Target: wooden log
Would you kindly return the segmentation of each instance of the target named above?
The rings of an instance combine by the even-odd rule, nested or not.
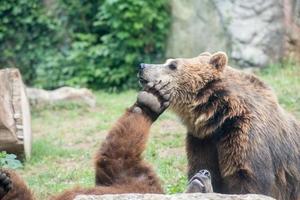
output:
[[[26,94],[25,86],[24,86],[21,75],[18,69],[9,68],[11,69],[6,69],[0,70],[0,151],[5,151],[19,155],[24,154],[27,159],[30,158],[31,152],[32,141],[31,124],[31,119],[29,103]]]

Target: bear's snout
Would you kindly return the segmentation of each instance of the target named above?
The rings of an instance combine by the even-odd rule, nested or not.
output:
[[[146,66],[146,64],[142,63],[141,63],[139,68],[138,75],[139,81],[141,85],[144,85],[148,83],[148,82],[144,77],[144,70]]]
[[[163,79],[162,78],[162,77],[167,75],[166,71],[163,70],[165,69],[163,64],[152,64],[140,63],[138,74],[139,82],[143,85],[144,85],[150,82],[157,82]]]
[[[143,85],[147,83],[148,82],[144,77],[144,70],[147,66],[147,64],[143,63],[141,63],[139,67],[138,78],[139,78],[139,82]]]
[[[145,63],[141,63],[140,66],[140,70],[143,70],[146,66],[146,64]]]

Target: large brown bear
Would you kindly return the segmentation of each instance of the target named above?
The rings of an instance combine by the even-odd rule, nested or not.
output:
[[[273,92],[267,85],[254,75],[247,74],[227,66],[227,57],[225,53],[220,52],[212,54],[205,52],[194,58],[188,59],[169,59],[163,64],[141,64],[139,75],[141,84],[146,85],[150,82],[160,82],[168,85],[164,88],[171,92],[170,108],[181,118],[187,129],[186,147],[188,160],[188,174],[189,178],[200,169],[207,169],[211,172],[213,188],[215,192],[230,194],[235,193],[239,194],[252,193],[265,194],[281,200],[300,200],[300,125],[294,118],[283,110]]]
[[[95,195],[123,193],[164,193],[159,180],[152,168],[147,162],[143,160],[142,154],[145,149],[149,133],[150,126],[157,118],[169,105],[169,94],[163,89],[165,85],[158,83],[150,87],[139,93],[137,101],[117,122],[111,130],[96,156],[95,162],[96,178],[96,187],[87,189],[83,188],[77,188],[63,192],[61,195],[50,198],[54,200],[73,200],[77,195],[84,194]],[[0,200],[33,200],[34,198],[32,193],[21,178],[15,172],[7,170],[0,169]],[[190,181],[188,187],[187,192],[211,192],[211,181],[209,172],[205,170],[201,170]]]

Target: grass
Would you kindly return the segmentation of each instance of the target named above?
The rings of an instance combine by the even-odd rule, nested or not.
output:
[[[287,61],[282,64],[276,64],[272,65],[261,72],[260,75],[269,85],[273,87],[274,90],[278,97],[279,101],[284,108],[289,111],[295,114],[299,120],[300,116],[300,64],[296,64],[291,61]]]
[[[55,194],[65,189],[70,188],[76,185],[89,186],[93,186],[94,182],[93,169],[93,155],[97,150],[105,136],[108,130],[117,119],[123,112],[125,108],[131,105],[135,101],[136,95],[136,91],[129,91],[116,94],[112,94],[101,92],[95,92],[97,99],[97,107],[94,109],[87,108],[73,104],[62,104],[41,109],[34,109],[32,115],[33,134],[34,138],[32,159],[25,162],[24,168],[19,171],[25,178],[29,185],[34,191],[38,199],[43,199],[51,194]],[[186,160],[184,150],[184,146],[185,130],[176,117],[171,113],[165,112],[152,129],[152,133],[145,156],[148,161],[154,165],[155,169],[161,178],[167,193],[175,193],[184,191],[186,183]],[[271,85],[279,96],[279,100],[285,108],[293,113],[300,119],[300,67],[289,63],[286,66],[274,65],[267,69],[262,71],[259,76]]]

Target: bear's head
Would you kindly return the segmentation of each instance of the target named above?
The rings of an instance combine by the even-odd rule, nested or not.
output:
[[[228,59],[226,54],[222,52],[218,52],[213,54],[207,53],[209,52],[205,52],[194,58],[183,58],[169,59],[163,64],[146,64],[142,63],[140,66],[139,76],[140,82],[143,85],[149,82],[160,82],[167,84],[166,89],[170,90],[171,96],[171,105],[179,101],[189,103],[188,101],[194,97],[201,88],[205,87],[205,85],[213,80],[218,79],[223,73],[224,69],[227,65]]]

